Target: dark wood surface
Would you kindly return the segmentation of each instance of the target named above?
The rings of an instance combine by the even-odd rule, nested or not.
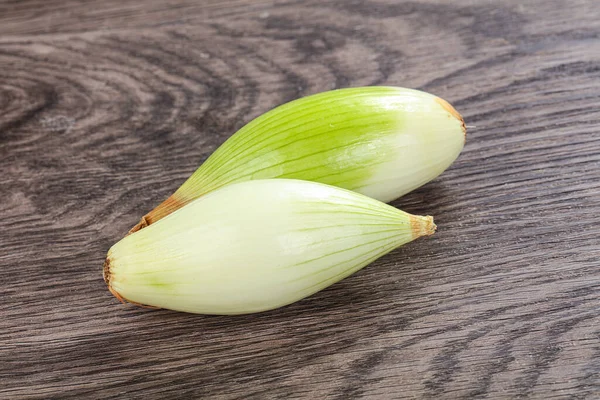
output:
[[[600,399],[600,3],[594,0],[478,1],[467,0],[410,2],[376,1],[112,1],[0,1],[0,398],[63,399],[78,398],[313,398],[539,398]],[[440,230],[433,237],[407,245],[330,288],[292,306],[261,314],[235,317],[201,316],[122,305],[107,291],[100,272],[107,249],[147,212],[174,191],[216,147],[246,122],[285,101],[333,88],[384,84],[428,90],[452,102],[471,126],[464,152],[449,170],[433,182],[393,203],[409,212],[435,215]]]

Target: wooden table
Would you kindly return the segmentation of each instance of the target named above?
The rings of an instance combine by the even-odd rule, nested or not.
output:
[[[234,398],[383,399],[410,398],[600,398],[600,3],[594,0],[476,1],[471,0],[391,1],[106,1],[32,1],[0,1],[0,311],[0,398],[145,398]],[[452,102],[471,126],[466,146],[458,161],[438,179],[393,203],[409,212],[434,215],[440,229],[434,237],[407,245],[330,288],[297,304],[262,314],[233,317],[191,315],[123,306],[107,291],[100,272],[106,252],[144,214],[173,192],[217,146],[252,118],[291,99],[334,88],[382,84],[412,87],[432,92]]]

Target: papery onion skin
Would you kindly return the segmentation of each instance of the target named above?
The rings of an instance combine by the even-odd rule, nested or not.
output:
[[[243,182],[227,186],[203,196],[158,222],[124,238],[109,250],[104,268],[104,278],[111,292],[120,299],[137,304],[201,314],[241,314],[265,311],[286,305],[306,297],[344,278],[392,250],[421,236],[434,234],[435,226],[431,217],[414,216],[361,194],[314,182],[282,179]]]
[[[213,153],[174,194],[146,215],[130,232],[134,232],[155,222],[191,201],[227,184],[256,179],[287,178],[319,182],[355,191],[385,202],[393,200],[429,182],[450,166],[462,150],[467,135],[463,118],[447,101],[425,92],[397,87],[361,87],[330,91],[302,98],[280,106],[255,119],[242,128]]]

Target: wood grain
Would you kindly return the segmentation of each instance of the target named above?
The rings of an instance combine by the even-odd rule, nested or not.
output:
[[[340,399],[444,398],[600,399],[600,3],[593,0],[411,1],[157,1],[0,1],[0,281],[0,397],[9,399],[132,398],[323,398]],[[420,88],[452,101],[471,127],[464,153],[443,176],[393,204],[408,211],[434,215],[440,230],[433,237],[407,245],[330,288],[299,303],[267,313],[236,317],[199,316],[120,305],[106,289],[100,273],[105,253],[145,213],[173,192],[218,145],[252,118],[288,100],[333,88],[383,84]]]

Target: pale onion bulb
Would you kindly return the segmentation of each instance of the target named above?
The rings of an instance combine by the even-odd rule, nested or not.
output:
[[[421,236],[433,234],[435,226],[431,217],[414,216],[361,194],[314,182],[283,179],[249,181],[230,185],[205,195],[156,223],[124,238],[109,250],[104,268],[104,277],[112,293],[119,298],[133,303],[194,313],[215,314],[240,314],[264,311],[286,305],[308,296],[346,277],[394,249]]]

